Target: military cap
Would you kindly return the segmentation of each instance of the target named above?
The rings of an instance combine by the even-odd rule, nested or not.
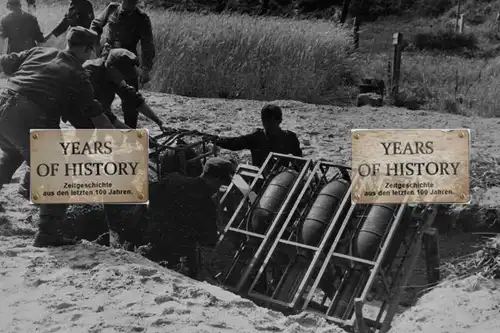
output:
[[[21,0],[7,0],[7,5],[21,6]]]
[[[97,40],[98,34],[93,31],[89,29],[79,26],[74,26],[76,27],[71,27],[66,36],[66,40],[70,43],[77,45],[94,45],[94,44]]]
[[[105,63],[106,67],[113,67],[117,68],[120,72],[126,72],[135,66],[139,66],[140,64],[138,57],[132,52],[128,50],[121,48],[118,48],[110,50]]]
[[[213,157],[206,162],[203,169],[203,174],[209,177],[218,179],[226,181],[230,181],[235,172],[234,165],[229,161],[225,159],[218,157]]]

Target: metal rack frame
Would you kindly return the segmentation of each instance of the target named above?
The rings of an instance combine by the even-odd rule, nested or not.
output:
[[[291,203],[291,197],[289,194],[280,207],[264,235],[250,231],[245,227],[246,219],[236,220],[245,203],[246,197],[241,201],[226,226],[223,233],[220,236],[215,249],[216,252],[223,242],[230,238],[231,233],[246,237],[247,241],[241,244],[239,249],[236,254],[228,271],[222,274],[222,284],[225,284],[231,276],[236,265],[236,261],[239,260],[243,250],[248,249],[249,243],[252,242],[252,253],[240,276],[237,280],[236,285],[225,285],[226,288],[237,293],[245,293],[245,289],[248,285],[247,281],[254,268],[263,255],[276,231],[278,225],[282,219],[286,210]],[[273,179],[269,176],[277,173],[281,168],[281,163],[285,161],[301,165],[298,176],[295,180],[288,193],[296,192],[300,183],[304,178],[308,172],[312,171],[312,161],[308,159],[294,156],[275,153],[270,153],[249,186],[249,192],[254,191],[258,180],[263,178],[264,182],[262,188],[266,188],[268,183]],[[258,200],[257,200],[250,205],[249,213],[253,209]],[[220,202],[223,206],[226,199],[225,195]],[[244,217],[249,217],[247,213]]]

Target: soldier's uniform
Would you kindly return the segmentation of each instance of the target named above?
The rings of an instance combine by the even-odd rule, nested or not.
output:
[[[132,53],[124,49],[113,49],[106,58],[100,58],[89,60],[84,63],[83,67],[88,75],[94,90],[94,98],[101,103],[104,115],[105,113],[112,123],[117,117],[111,112],[111,107],[116,93],[123,103],[137,108],[146,101],[140,93],[140,92],[127,84],[123,84],[123,81],[126,76],[127,72],[132,71],[138,64],[138,58]],[[77,120],[69,119],[73,126],[81,128],[95,128],[90,119],[84,119],[78,118]]]
[[[37,46],[37,43],[41,43],[44,39],[37,18],[30,14],[21,10],[21,5],[20,0],[8,0],[7,4],[15,6],[19,8],[4,16],[0,22],[0,37],[8,39],[8,46],[7,53],[17,52],[21,52]]]
[[[213,198],[213,189],[203,177],[191,177],[175,173],[167,175],[161,180],[150,185],[149,190],[149,196],[150,200],[146,212],[138,224],[139,231],[135,231],[135,237],[140,238],[139,244],[153,244],[152,250],[144,256],[155,262],[168,261],[167,267],[174,268],[182,257],[187,257],[190,277],[195,278],[198,272],[196,249],[198,244],[208,247],[215,247],[218,238],[217,215],[217,205]],[[230,183],[234,168],[229,161],[216,157],[208,160],[203,169],[205,178],[219,179],[226,183]],[[110,225],[111,230],[119,226]]]
[[[141,47],[141,67],[148,71],[152,70],[155,53],[151,22],[147,14],[137,7],[132,10],[127,11],[123,9],[121,4],[113,2],[109,4],[103,12],[94,19],[91,25],[91,30],[93,30],[100,36],[103,32],[105,26],[108,26],[104,38],[103,52],[110,48],[123,48],[132,52],[137,55],[137,45],[140,41]],[[134,105],[129,105],[125,103],[122,107],[124,114],[125,124],[133,128],[137,128],[138,112]],[[139,87],[138,76],[134,70],[126,79],[126,83],[138,90]]]
[[[69,6],[68,11],[65,15],[61,22],[55,27],[52,33],[56,38],[66,32],[69,27],[81,26],[85,28],[90,28],[91,23],[94,18],[94,11],[92,3],[87,0],[71,0]]]
[[[0,90],[0,148],[3,152],[0,162],[0,187],[4,184],[9,183],[15,170],[22,164],[23,160],[30,161],[30,147],[29,130],[35,128],[59,129],[60,117],[67,117],[74,113],[86,118],[92,118],[101,115],[102,111],[98,102],[94,100],[92,87],[79,60],[70,51],[38,47],[18,53],[0,56],[0,65],[2,70],[9,78],[5,87]],[[66,205],[40,205],[40,216],[39,231],[35,239],[35,246],[54,246],[74,243],[59,235],[59,229],[66,212]],[[97,36],[89,30],[80,27],[71,29],[67,36],[69,42],[92,46]]]
[[[295,156],[302,157],[302,151],[300,147],[300,143],[295,133],[287,130],[283,130],[272,138],[268,137],[263,129],[258,129],[251,134],[230,138],[221,138],[216,141],[216,144],[221,147],[226,149],[235,151],[249,149],[251,153],[252,164],[256,166],[261,167],[265,161],[270,152],[285,154],[291,154]]]

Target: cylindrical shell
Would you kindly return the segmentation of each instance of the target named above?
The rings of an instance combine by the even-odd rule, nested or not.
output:
[[[339,179],[331,182],[322,188],[303,223],[300,237],[300,241],[305,244],[312,246],[317,246],[338,208],[349,187],[349,182],[343,179]]]
[[[266,230],[276,215],[281,206],[285,200],[291,187],[299,174],[291,169],[286,171],[282,172],[273,178],[264,192],[253,212],[251,218],[251,230],[254,232],[263,234]]]
[[[396,205],[373,205],[370,210],[354,242],[353,251],[354,255],[366,260],[373,260],[384,236],[392,220],[392,218],[398,206]]]

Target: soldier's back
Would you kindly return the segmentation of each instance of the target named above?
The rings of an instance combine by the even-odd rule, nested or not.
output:
[[[149,192],[149,206],[146,218],[148,227],[144,237],[147,242],[160,243],[172,248],[184,247],[193,248],[195,241],[209,241],[217,237],[216,214],[216,207],[212,200],[210,191],[204,180],[198,177],[190,177],[176,173],[165,175],[163,179],[150,185]]]
[[[8,38],[8,48],[7,53],[20,52],[31,48],[37,46],[36,42],[41,41],[43,37],[36,17],[24,11],[12,12],[3,17],[0,24],[0,33],[3,38]]]

